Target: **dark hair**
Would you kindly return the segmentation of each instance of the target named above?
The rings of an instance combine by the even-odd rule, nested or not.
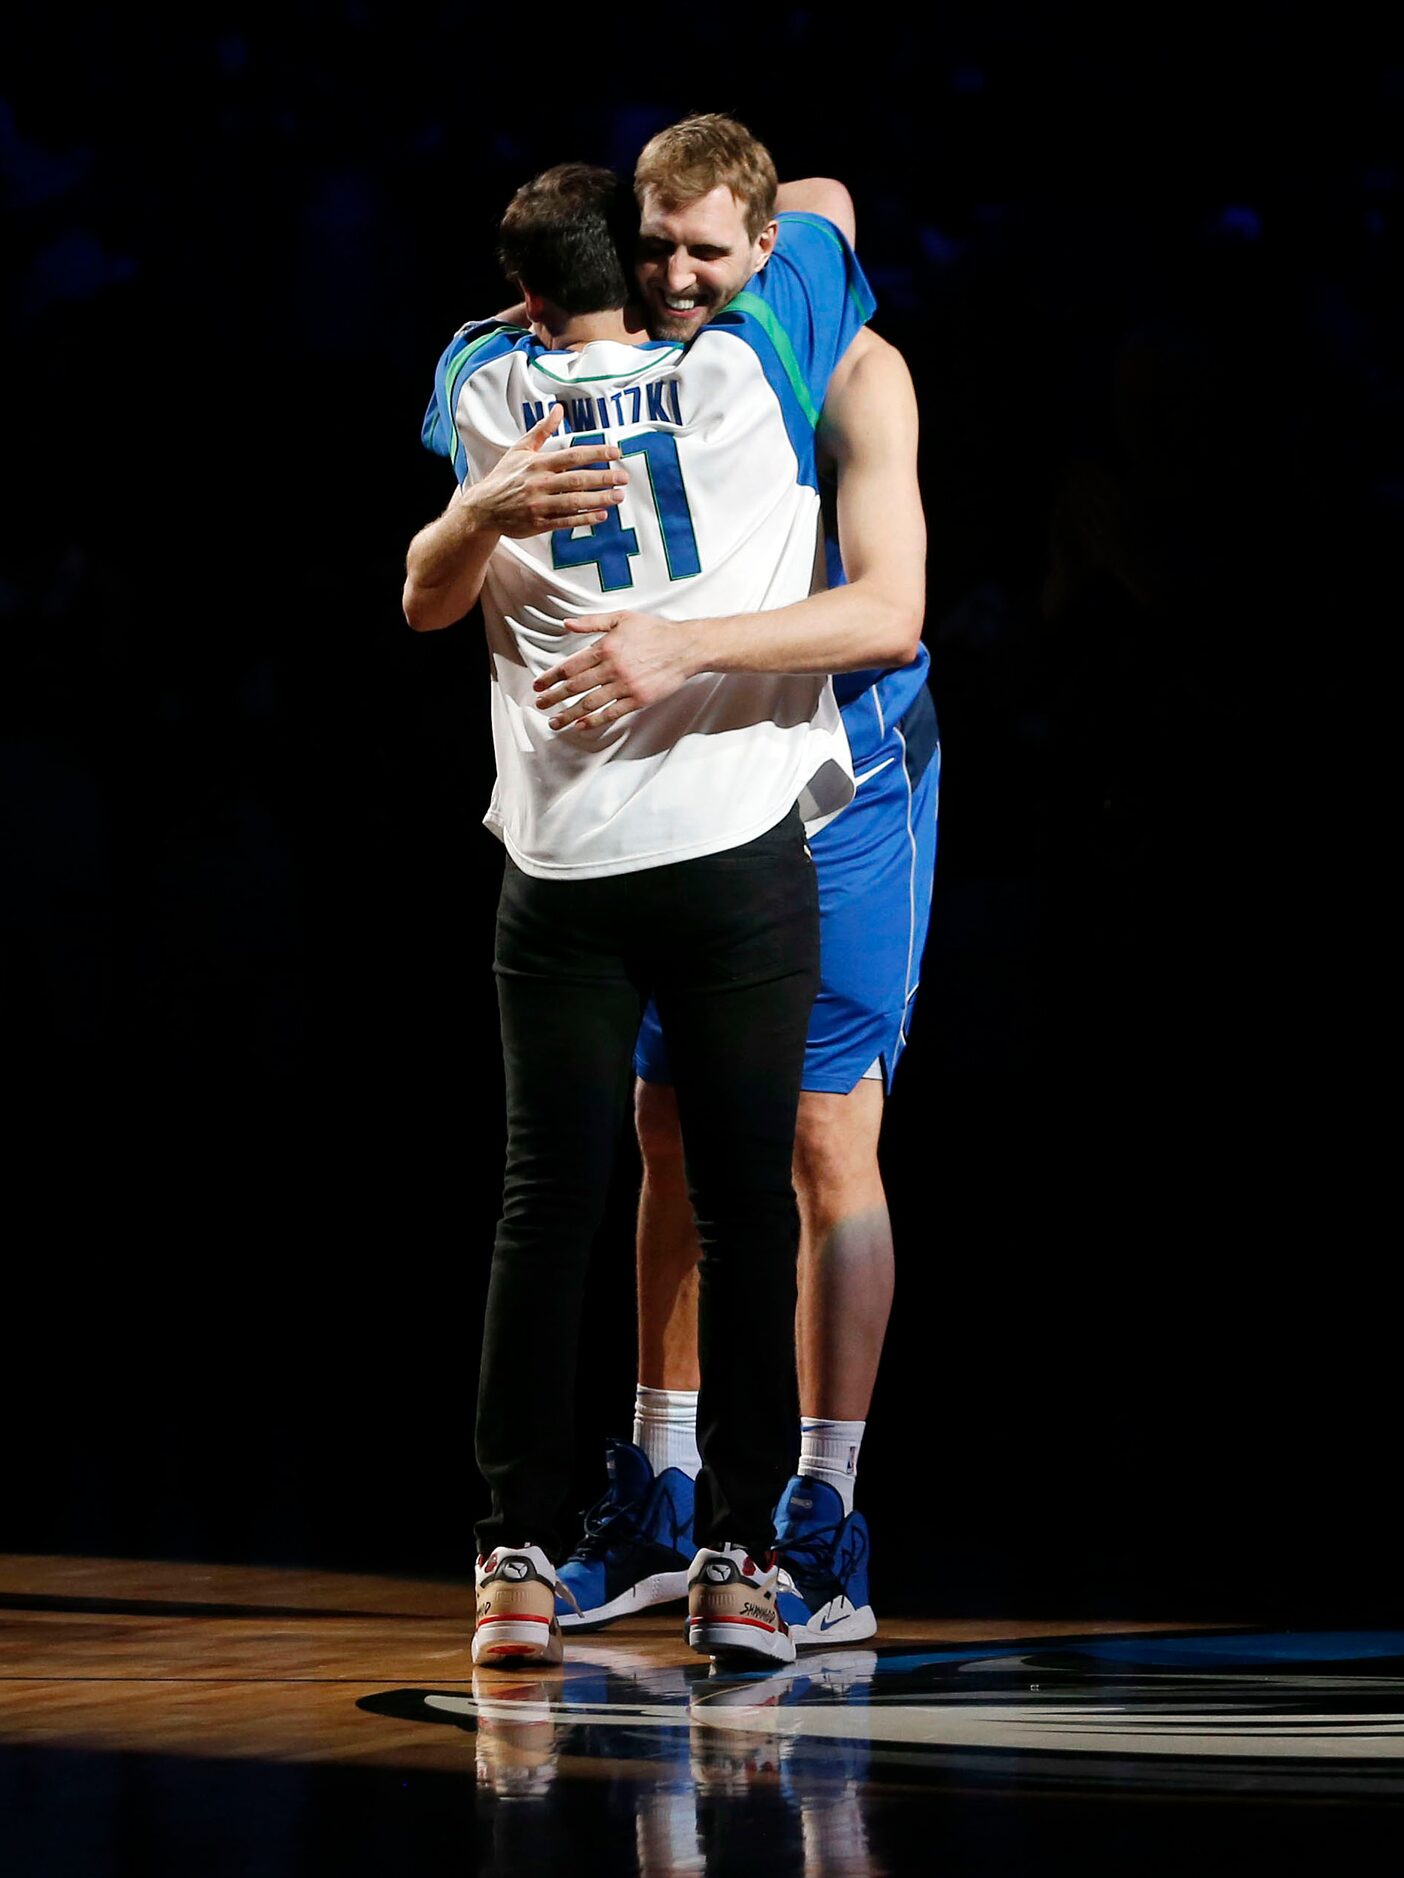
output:
[[[500,221],[497,258],[507,276],[571,316],[621,308],[628,296],[626,265],[637,229],[637,215],[631,199],[611,170],[581,163],[565,163],[547,170],[518,190]]]

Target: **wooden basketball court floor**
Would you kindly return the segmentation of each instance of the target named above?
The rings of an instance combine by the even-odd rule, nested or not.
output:
[[[1404,1859],[1404,1633],[1267,1633],[1237,1613],[1220,1623],[1084,1621],[885,1617],[872,1643],[813,1653],[775,1673],[726,1674],[684,1648],[676,1611],[568,1640],[567,1661],[555,1671],[474,1674],[469,1657],[471,1585],[304,1570],[29,1555],[0,1558],[0,1874],[143,1874],[142,1878],[361,1873],[848,1874],[1242,1869],[1399,1870]]]

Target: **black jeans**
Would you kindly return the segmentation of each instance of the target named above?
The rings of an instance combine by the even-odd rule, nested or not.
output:
[[[579,1327],[591,1245],[605,1208],[615,1149],[632,1084],[632,1050],[645,1000],[655,997],[673,1066],[691,1196],[701,1238],[698,1437],[702,1460],[695,1529],[699,1545],[728,1540],[762,1553],[772,1541],[772,1508],[793,1466],[798,1440],[793,1328],[798,1221],[790,1168],[806,1031],[818,981],[818,891],[797,813],[760,838],[727,852],[628,874],[578,881],[538,880],[507,862],[499,908],[495,962],[505,1063],[508,1135],[504,1197],[488,1288],[476,1429],[477,1463],[492,1492],[492,1512],[476,1529],[480,1548],[531,1542],[558,1558],[572,1473],[572,1429]]]

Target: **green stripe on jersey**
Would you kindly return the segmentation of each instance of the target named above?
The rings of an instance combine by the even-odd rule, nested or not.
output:
[[[797,400],[811,428],[817,427],[819,412],[810,394],[788,333],[768,303],[755,294],[743,290],[728,303],[728,309],[748,314],[756,319],[771,340]]]
[[[451,446],[455,461],[462,448],[454,419],[457,391],[464,370],[475,355],[492,340],[501,336],[507,328],[495,327],[467,345],[450,359],[445,372],[445,401],[452,431]]]
[[[669,367],[676,362],[674,355],[684,351],[684,345],[680,342],[669,347],[666,355],[653,360],[647,367],[633,366],[619,372],[604,374],[559,377],[545,369],[540,355],[533,361],[532,370],[552,383],[567,386],[589,383],[642,378],[649,369]],[[648,349],[657,350],[656,346]]]

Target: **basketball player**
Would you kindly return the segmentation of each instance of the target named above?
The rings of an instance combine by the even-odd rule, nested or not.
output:
[[[801,1220],[797,1338],[802,1421],[799,1465],[776,1508],[777,1545],[805,1609],[785,1600],[796,1643],[858,1641],[877,1628],[869,1593],[867,1523],[853,1505],[854,1478],[893,1292],[892,1238],[877,1156],[884,1097],[905,1044],[929,916],[935,860],[939,749],[925,647],[864,612],[859,626],[836,590],[798,610],[798,651],[735,621],[682,632],[633,612],[596,613],[576,626],[607,636],[538,680],[554,724],[589,723],[738,654],[816,661],[833,672],[858,778],[856,801],[810,839],[821,891],[821,980],[806,1051],[794,1165]],[[636,1051],[636,1116],[645,1169],[638,1244],[639,1366],[633,1443],[609,1443],[610,1484],[561,1576],[577,1602],[558,1606],[566,1627],[594,1627],[684,1594],[692,1551],[688,1515],[695,1472],[697,1253],[667,1048],[651,1008]],[[754,138],[726,117],[689,118],[654,137],[640,157],[634,181],[641,214],[638,279],[651,334],[689,339],[753,293],[752,243],[767,237],[779,255],[815,218],[784,213],[776,224]],[[819,436],[837,458],[840,534],[850,578],[879,555],[921,579],[922,548],[912,420],[896,448],[874,449],[885,409],[911,399],[905,367],[873,333],[858,335],[830,389]],[[783,209],[821,211],[853,238],[852,207],[840,185],[819,178],[780,190]]]
[[[560,1658],[552,1595],[564,1469],[558,1430],[568,1425],[584,1264],[607,1190],[613,1122],[644,997],[652,992],[670,1043],[702,1245],[700,1433],[693,1644],[784,1661],[792,1656],[770,1549],[772,1508],[791,1454],[794,1216],[788,1166],[805,1030],[817,975],[817,908],[794,802],[804,789],[814,813],[836,810],[852,792],[846,745],[826,678],[747,669],[692,676],[642,713],[616,699],[585,729],[554,729],[536,708],[532,683],[558,661],[563,621],[621,590],[678,614],[765,616],[810,591],[818,524],[812,414],[872,302],[855,262],[838,237],[812,229],[803,268],[775,267],[756,311],[728,314],[704,348],[633,340],[620,315],[623,281],[582,280],[582,232],[601,255],[608,231],[602,174],[567,165],[519,193],[503,223],[503,262],[522,281],[535,335],[489,326],[465,329],[443,355],[429,430],[450,444],[461,492],[410,547],[404,608],[412,625],[436,628],[460,616],[482,589],[494,668],[493,719],[499,777],[488,819],[509,849],[498,924],[497,968],[508,1086],[508,1169],[487,1305],[478,1420],[478,1461],[493,1492],[493,1513],[482,1523],[475,1661]],[[563,414],[576,454],[548,498],[532,478]],[[637,458],[625,503],[613,464]],[[526,526],[509,512],[529,485]],[[751,268],[768,260],[770,242],[754,241]]]

